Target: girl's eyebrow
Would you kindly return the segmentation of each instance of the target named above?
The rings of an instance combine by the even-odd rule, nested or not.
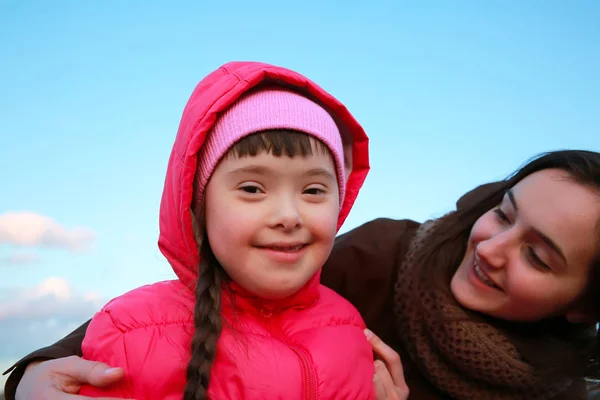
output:
[[[327,169],[321,168],[314,168],[305,172],[305,175],[309,176],[314,177],[320,176],[332,181],[336,181],[337,178],[329,171]]]
[[[229,172],[229,175],[232,175],[242,173],[250,173],[268,176],[269,175],[273,175],[273,171],[270,169],[264,166],[258,165],[247,165],[233,170]]]
[[[550,248],[561,257],[565,264],[568,264],[565,256],[560,247],[548,236],[537,229],[533,227],[531,227],[532,232],[538,237]],[[515,198],[512,189],[509,189],[506,193],[514,209],[516,214],[518,214],[518,206]]]

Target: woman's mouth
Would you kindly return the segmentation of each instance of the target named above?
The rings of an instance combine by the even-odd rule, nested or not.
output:
[[[474,257],[474,271],[477,278],[486,285],[492,288],[496,289],[501,290],[499,286],[494,283],[489,276],[479,265],[476,257]]]

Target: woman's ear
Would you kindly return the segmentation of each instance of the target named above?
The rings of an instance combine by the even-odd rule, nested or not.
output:
[[[565,318],[571,323],[576,324],[596,324],[597,320],[595,313],[587,307],[578,306],[570,310],[565,314]]]

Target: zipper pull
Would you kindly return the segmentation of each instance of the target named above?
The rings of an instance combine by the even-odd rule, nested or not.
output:
[[[262,316],[266,318],[270,318],[272,315],[272,310],[269,309],[265,307],[264,306],[261,310],[261,312]]]

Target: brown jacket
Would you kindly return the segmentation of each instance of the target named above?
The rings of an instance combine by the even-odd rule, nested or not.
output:
[[[412,362],[395,334],[395,325],[393,309],[393,288],[397,270],[420,223],[409,220],[376,219],[338,237],[331,256],[322,271],[322,283],[331,288],[350,301],[359,311],[363,317],[367,326],[398,352],[402,360],[406,382],[410,390],[410,400],[435,400],[448,398],[433,387],[423,376]],[[64,338],[51,346],[38,350],[28,355],[15,364],[5,387],[5,395],[8,400],[14,399],[16,388],[26,366],[32,361],[52,359],[74,355],[81,356],[81,346],[88,322]],[[489,184],[480,187],[462,197],[457,204],[458,209],[476,201],[488,192],[496,184]],[[585,399],[585,396],[573,396],[572,390],[570,396],[564,399]]]

